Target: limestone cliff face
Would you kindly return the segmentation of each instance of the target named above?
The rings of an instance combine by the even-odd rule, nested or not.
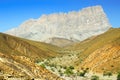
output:
[[[43,15],[38,19],[31,19],[25,22],[18,27],[10,30],[6,32],[6,33],[20,37],[21,37],[33,40],[40,41],[44,41],[50,38],[58,37],[59,38],[64,38],[70,40],[77,41],[77,40],[81,41],[85,39],[94,35],[97,35],[103,33],[108,30],[111,26],[109,23],[107,18],[101,6],[95,6],[91,7],[85,8],[77,12],[75,11],[70,12],[66,13],[58,13],[47,15]]]

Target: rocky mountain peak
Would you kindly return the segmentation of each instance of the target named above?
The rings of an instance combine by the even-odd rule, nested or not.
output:
[[[42,15],[40,18],[36,19],[32,19],[28,20],[22,24],[18,27],[14,29],[12,29],[6,32],[6,33],[20,37],[29,39],[39,41],[43,41],[43,42],[50,38],[54,38],[54,37],[58,38],[62,38],[74,41],[81,41],[89,37],[103,33],[108,30],[111,26],[109,23],[109,22],[105,13],[101,6],[95,6],[91,7],[83,8],[82,10],[78,11],[73,11],[66,13],[57,13],[46,15]]]

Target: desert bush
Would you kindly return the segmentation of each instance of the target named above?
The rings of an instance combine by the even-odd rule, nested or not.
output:
[[[68,67],[71,69],[74,69],[74,67],[72,66]]]
[[[79,76],[83,76],[84,77],[85,76],[85,72],[81,72],[80,71]]]
[[[118,80],[120,80],[120,72],[118,72],[117,79]]]
[[[68,76],[70,76],[70,75],[74,74],[72,69],[68,67],[65,71],[64,73]]]
[[[110,76],[108,77],[112,76],[112,72],[105,72],[104,71],[103,76]]]
[[[49,64],[49,62],[45,61],[44,64],[48,66]]]
[[[65,66],[62,68],[67,69],[67,67]]]
[[[83,69],[82,67],[82,72],[78,72],[77,75],[80,76],[84,77],[87,72],[88,72],[89,68]]]
[[[63,76],[63,73],[61,72],[58,74],[61,76]]]
[[[59,68],[58,72],[62,72]]]
[[[94,74],[91,78],[91,80],[99,80],[99,77],[95,75]]]
[[[41,61],[42,60],[38,59],[34,62],[36,63],[40,63]]]
[[[78,71],[77,74],[77,76],[81,76],[84,77],[86,73],[86,72],[83,71],[81,72]]]
[[[41,64],[40,66],[44,68],[46,68],[45,64]]]
[[[61,70],[59,69],[58,71],[60,76],[63,76],[63,74]]]
[[[50,67],[55,67],[56,69],[56,65],[54,64],[50,64]]]
[[[51,68],[52,71],[55,72],[54,68]]]

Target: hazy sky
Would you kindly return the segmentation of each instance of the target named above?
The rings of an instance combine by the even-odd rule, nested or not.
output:
[[[109,19],[110,22],[113,27],[120,27],[120,0],[0,0],[0,32],[3,32],[8,30],[14,27],[16,27],[18,26],[25,21],[31,18],[35,18],[35,19],[40,17],[43,14],[48,14],[62,12],[76,11],[77,11],[85,7],[91,6],[100,5],[102,6]]]

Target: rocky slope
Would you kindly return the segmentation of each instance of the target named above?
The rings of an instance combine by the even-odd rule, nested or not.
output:
[[[47,15],[43,15],[38,19],[31,19],[25,22],[18,27],[10,30],[5,33],[13,35],[28,39],[39,41],[43,41],[43,42],[51,38],[63,38],[74,41],[81,41],[85,39],[94,35],[97,35],[103,33],[108,30],[111,26],[109,23],[107,18],[101,6],[95,6],[91,7],[88,7],[81,10],[77,12],[75,11],[70,12],[66,13],[58,13]],[[47,41],[47,43],[51,43],[51,41]]]
[[[66,75],[66,73],[64,71],[68,70],[66,69],[71,66],[75,68],[72,70],[71,71],[73,72],[67,72],[72,76],[74,76],[74,79],[77,80],[82,80],[81,77],[83,77],[87,79],[85,80],[91,80],[91,77],[94,75],[96,75],[100,77],[100,80],[116,80],[116,76],[120,70],[120,36],[120,28],[111,28],[106,32],[100,35],[96,36],[94,36],[85,40],[84,41],[75,43],[70,46],[64,47],[64,50],[61,50],[61,53],[67,53],[67,54],[62,56],[56,57],[50,59],[45,60],[45,64],[46,62],[48,63],[44,65],[51,65],[56,67],[52,69],[50,68],[51,70],[55,69],[54,70],[53,72],[60,75]],[[83,76],[84,70],[85,72],[85,77]],[[78,79],[75,78],[78,77]],[[72,78],[70,79],[72,80]],[[112,75],[114,76],[111,76]]]
[[[120,69],[119,65],[120,67],[120,44],[116,43],[117,44],[111,44],[113,43],[106,45],[99,49],[98,49],[91,54],[90,56],[86,58],[84,62],[83,62],[81,66],[83,67],[84,65],[84,68],[88,68],[91,70],[89,71],[100,73],[109,72],[114,73],[118,73]],[[120,42],[120,37],[119,40]]]
[[[88,68],[91,70],[89,71],[98,72],[110,71],[114,73],[119,71],[120,70],[119,65],[120,67],[119,61],[120,57],[119,59],[120,49],[120,28],[115,28],[117,29],[110,29],[106,32],[103,34],[96,36],[90,38],[78,43],[76,43],[70,46],[66,47],[67,50],[78,51],[79,51],[78,53],[79,61],[76,62],[78,68]]]
[[[46,68],[48,68],[55,73],[59,73],[59,75],[61,75],[60,70],[62,73],[62,75],[67,75],[69,74],[64,72],[71,66],[74,67],[73,71],[70,75],[74,76],[74,73],[76,76],[80,76],[75,74],[79,73],[78,69],[80,71],[87,68],[89,69],[89,72],[98,73],[110,72],[111,73],[116,73],[120,70],[119,66],[120,66],[119,62],[120,42],[120,28],[116,28],[116,29],[111,28],[106,32],[100,35],[89,38],[81,42],[73,44],[73,45],[66,47],[64,47],[64,49],[54,46],[43,43],[32,41],[20,38],[19,38],[4,34],[1,33],[0,36],[0,77],[2,72],[3,76],[11,77],[15,78],[14,77],[30,78],[34,78],[56,80],[56,78],[60,79],[62,79],[45,69],[40,66],[36,65],[35,62],[39,64],[40,61],[41,63],[47,60],[48,61],[43,64],[50,66]],[[38,70],[39,68],[40,72]],[[115,77],[114,79],[117,77],[113,76]],[[91,75],[89,78],[90,79]],[[19,70],[19,74],[18,72]]]
[[[0,52],[6,53],[10,55],[13,54],[13,55],[17,55],[26,56],[26,57],[36,59],[34,60],[48,58],[53,57],[59,55],[59,53],[57,53],[57,50],[59,50],[59,48],[55,46],[49,44],[38,42],[28,40],[12,36],[5,34],[0,33]]]
[[[21,80],[32,79],[37,79],[41,80],[41,79],[45,80],[44,79],[54,80],[58,79],[56,80],[63,80],[63,79],[50,72],[46,69],[42,68],[41,66],[37,66],[31,59],[24,56],[15,56],[11,55],[11,56],[4,53],[0,53],[0,72],[1,70],[0,74],[1,72],[0,77],[1,75],[4,76],[5,79],[14,78],[12,79],[16,78],[16,80],[19,80],[17,79],[21,78]]]
[[[17,79],[18,80],[18,78],[21,78],[21,80],[24,80],[29,79],[29,80],[33,78],[36,79],[36,78],[40,80],[42,79],[42,80],[46,79],[53,80],[59,79],[57,80],[64,80],[62,79],[49,71],[46,69],[42,67],[35,64],[38,60],[42,60],[48,58],[55,57],[56,55],[56,57],[60,55],[56,50],[59,50],[58,47],[50,45],[44,43],[36,42],[24,39],[11,36],[6,34],[0,33],[0,76],[4,76],[5,79],[9,78],[13,79],[11,78],[17,78]]]
[[[119,45],[120,33],[120,29],[118,28],[112,28],[110,29],[106,32],[100,35],[96,36],[94,36],[85,40],[81,42],[79,42],[72,44],[69,46],[64,47],[64,49],[58,51],[62,54],[65,54],[58,57],[56,57],[49,59],[49,63],[52,64],[54,64],[64,66],[72,66],[76,67],[76,69],[80,67],[89,56],[96,51],[100,51],[99,52],[97,52],[102,54],[102,51],[107,53],[110,53],[108,54],[103,54],[106,55],[112,55],[112,54],[116,55],[117,53],[118,50],[119,52]],[[112,46],[113,44],[113,47],[110,48],[110,51],[105,51],[107,50],[108,47],[109,49],[110,44]],[[116,50],[115,51],[111,51],[111,50],[115,48],[116,46]],[[94,61],[95,58],[91,58],[93,59],[90,61]],[[85,64],[87,65],[91,64],[90,63],[91,62],[87,62],[90,64]],[[107,57],[105,58],[107,59],[109,58]],[[96,62],[97,64],[97,60],[95,60]],[[103,49],[101,52],[102,47]],[[96,52],[95,54],[98,55]],[[101,56],[102,57],[104,58],[105,57]],[[97,58],[98,58],[100,57],[95,57]],[[90,59],[89,57],[88,61]],[[106,47],[104,47],[105,45]]]
[[[55,45],[59,47],[64,47],[68,45],[70,45],[74,43],[75,42],[64,38],[59,38],[53,37],[55,38],[50,38],[44,41],[45,42],[50,44]]]

